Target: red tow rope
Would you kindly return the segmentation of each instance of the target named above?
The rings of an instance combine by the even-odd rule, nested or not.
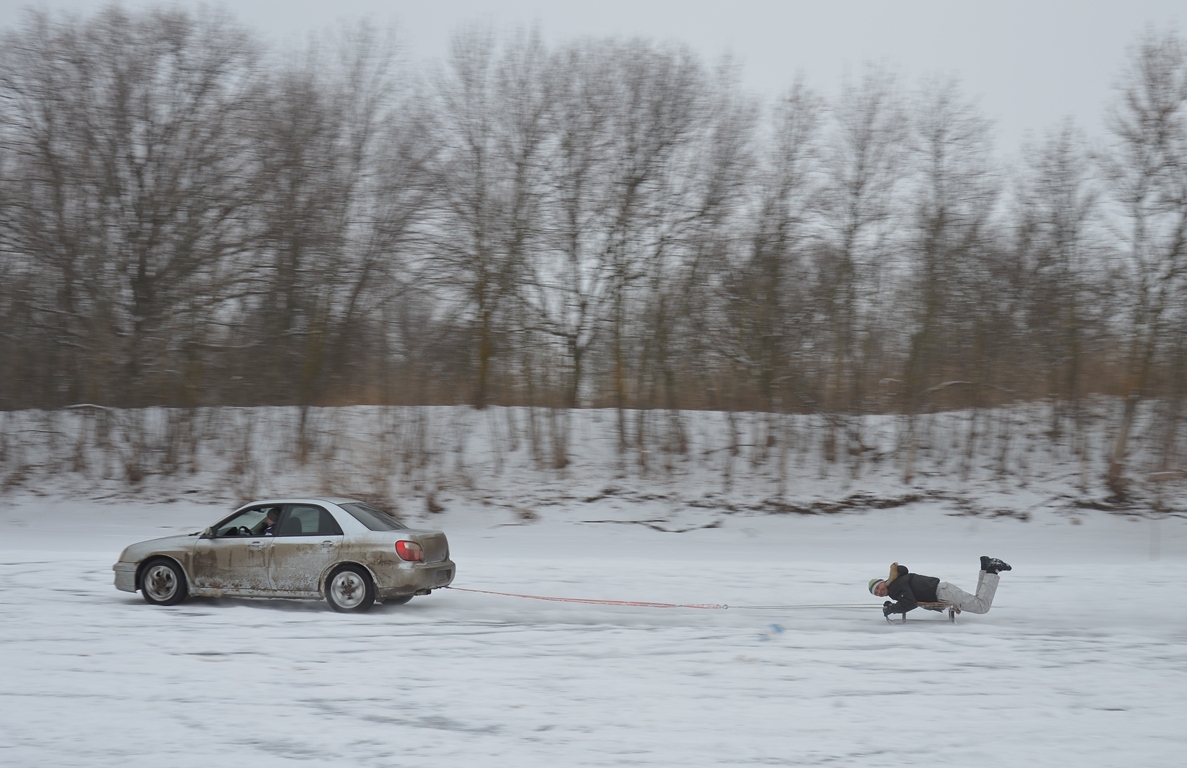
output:
[[[682,608],[716,610],[728,609],[729,605],[721,604],[684,604],[653,602],[591,599],[533,595],[455,587],[451,586],[446,588],[458,591],[557,602],[638,607],[667,608]]]

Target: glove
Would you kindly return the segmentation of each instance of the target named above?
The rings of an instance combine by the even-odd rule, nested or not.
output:
[[[885,601],[882,610],[884,617],[888,617],[892,613],[894,613],[894,604],[890,601]]]

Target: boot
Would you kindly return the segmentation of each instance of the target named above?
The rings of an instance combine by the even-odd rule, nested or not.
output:
[[[1000,572],[1013,570],[1010,565],[999,559],[986,556],[981,556],[980,561],[981,569],[987,573],[996,574]]]

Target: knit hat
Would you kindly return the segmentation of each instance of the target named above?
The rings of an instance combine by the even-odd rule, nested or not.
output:
[[[874,589],[877,583],[884,581],[888,586],[892,582],[897,578],[899,574],[898,569],[899,567],[897,562],[891,564],[888,578],[885,579],[879,578],[870,579],[868,587],[871,594],[874,594]]]

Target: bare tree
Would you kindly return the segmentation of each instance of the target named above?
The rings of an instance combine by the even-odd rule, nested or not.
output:
[[[671,322],[680,313],[667,289],[687,252],[681,249],[684,228],[697,214],[707,188],[693,188],[697,153],[710,148],[703,140],[711,126],[705,71],[687,50],[662,50],[636,41],[621,48],[615,75],[619,106],[615,112],[614,164],[611,170],[614,194],[607,207],[604,254],[608,296],[606,320],[612,399],[618,410],[620,446],[629,445],[626,406],[631,399],[643,408],[658,406],[657,386],[665,386],[669,401],[673,394],[670,361]],[[635,424],[634,443],[641,461],[645,459],[644,421]]]
[[[699,89],[698,109],[689,112],[688,136],[678,139],[661,172],[663,184],[652,201],[652,219],[640,222],[658,234],[651,249],[640,253],[645,293],[639,295],[643,334],[639,350],[637,395],[645,408],[665,408],[661,437],[666,468],[671,466],[671,456],[687,452],[687,439],[680,414],[697,388],[704,386],[703,367],[688,362],[708,361],[713,347],[706,342],[709,320],[706,310],[711,304],[709,279],[724,253],[734,249],[747,195],[747,182],[754,166],[753,147],[756,110],[746,95],[739,93],[734,69],[727,59],[712,77],[690,81],[687,97],[696,98]],[[636,445],[644,448],[643,420],[637,423]]]
[[[870,366],[882,350],[880,332],[887,308],[880,300],[896,231],[903,223],[895,192],[903,187],[910,123],[892,71],[869,66],[859,83],[846,83],[833,114],[834,124],[825,158],[826,167],[823,197],[828,222],[822,233],[827,244],[819,261],[820,310],[830,350],[826,388],[835,394],[828,404],[838,414],[829,424],[830,436],[825,445],[833,446],[833,425],[844,424],[848,449],[859,457],[864,447],[858,419],[840,419],[840,413],[859,415],[865,411]]]
[[[796,392],[800,401],[812,398],[804,391],[805,375],[796,368],[810,340],[811,317],[814,312],[810,258],[818,227],[820,210],[816,203],[821,184],[818,153],[823,101],[800,80],[781,99],[771,121],[770,145],[753,177],[753,213],[740,254],[728,252],[719,264],[720,295],[724,303],[725,324],[715,329],[719,352],[755,381],[761,407],[770,411],[786,410],[785,393]],[[800,408],[804,402],[794,402],[789,407]]]
[[[1113,146],[1105,164],[1111,194],[1120,207],[1132,284],[1132,311],[1122,416],[1110,457],[1107,481],[1115,496],[1126,498],[1128,481],[1125,470],[1129,442],[1139,402],[1147,393],[1158,354],[1168,340],[1183,334],[1187,243],[1187,126],[1187,47],[1178,36],[1148,34],[1133,51],[1117,104],[1109,115]]]
[[[617,47],[604,42],[585,41],[567,46],[552,54],[550,68],[554,77],[553,107],[548,112],[547,174],[548,204],[540,221],[547,229],[543,252],[525,266],[530,270],[522,288],[535,325],[562,345],[569,369],[562,404],[569,409],[579,407],[587,353],[598,338],[608,295],[607,251],[610,208],[615,191],[615,114],[620,102],[616,86]]]
[[[31,14],[21,30],[6,35],[0,81],[2,132],[12,144],[21,166],[9,243],[54,287],[37,300],[38,313],[53,330],[55,343],[72,350],[57,367],[62,374],[51,400],[102,398],[133,404],[169,399],[162,388],[180,389],[184,401],[200,346],[219,307],[227,299],[228,265],[246,248],[241,213],[248,200],[245,141],[240,127],[248,112],[255,76],[255,46],[248,34],[220,15],[192,16],[182,11],[152,11],[134,16],[112,7],[84,22]]]
[[[1083,136],[1068,121],[1038,146],[1028,148],[1025,167],[1016,193],[1017,251],[1024,268],[1028,329],[1048,378],[1048,391],[1056,400],[1052,410],[1052,439],[1062,435],[1061,421],[1069,415],[1077,436],[1082,428],[1081,398],[1084,393],[1085,345],[1090,339],[1093,316],[1093,265],[1100,261],[1099,233],[1094,230],[1099,194]]]
[[[384,358],[386,331],[382,309],[388,295],[408,282],[406,249],[414,242],[429,198],[425,169],[432,152],[422,108],[417,105],[407,77],[402,77],[394,44],[364,24],[310,45],[274,73],[253,127],[259,168],[259,193],[255,208],[259,255],[239,348],[258,348],[267,363],[259,367],[259,388],[275,397],[282,392],[304,407],[319,401],[332,383],[355,398],[362,394],[357,382],[379,375],[377,365],[364,370],[363,361]]]
[[[445,291],[445,297],[456,306],[459,319],[469,328],[474,382],[470,401],[476,408],[486,407],[492,396],[492,369],[498,341],[507,331],[527,255],[539,233],[535,223],[544,189],[541,174],[542,149],[547,135],[546,115],[550,102],[546,52],[538,35],[520,36],[501,50],[492,32],[473,30],[453,38],[448,71],[437,77],[434,132],[442,147],[433,167],[433,181],[439,195],[432,260],[427,276]]]
[[[975,389],[987,385],[989,372],[984,346],[986,312],[994,308],[977,300],[986,292],[969,289],[986,283],[994,251],[988,226],[994,214],[998,185],[991,154],[988,124],[962,96],[955,81],[929,83],[922,94],[914,136],[914,163],[916,178],[912,193],[910,270],[904,301],[909,312],[910,341],[904,368],[904,405],[907,421],[904,480],[912,479],[918,443],[917,418],[935,396],[957,382]],[[944,380],[957,371],[965,373],[958,379]]]

